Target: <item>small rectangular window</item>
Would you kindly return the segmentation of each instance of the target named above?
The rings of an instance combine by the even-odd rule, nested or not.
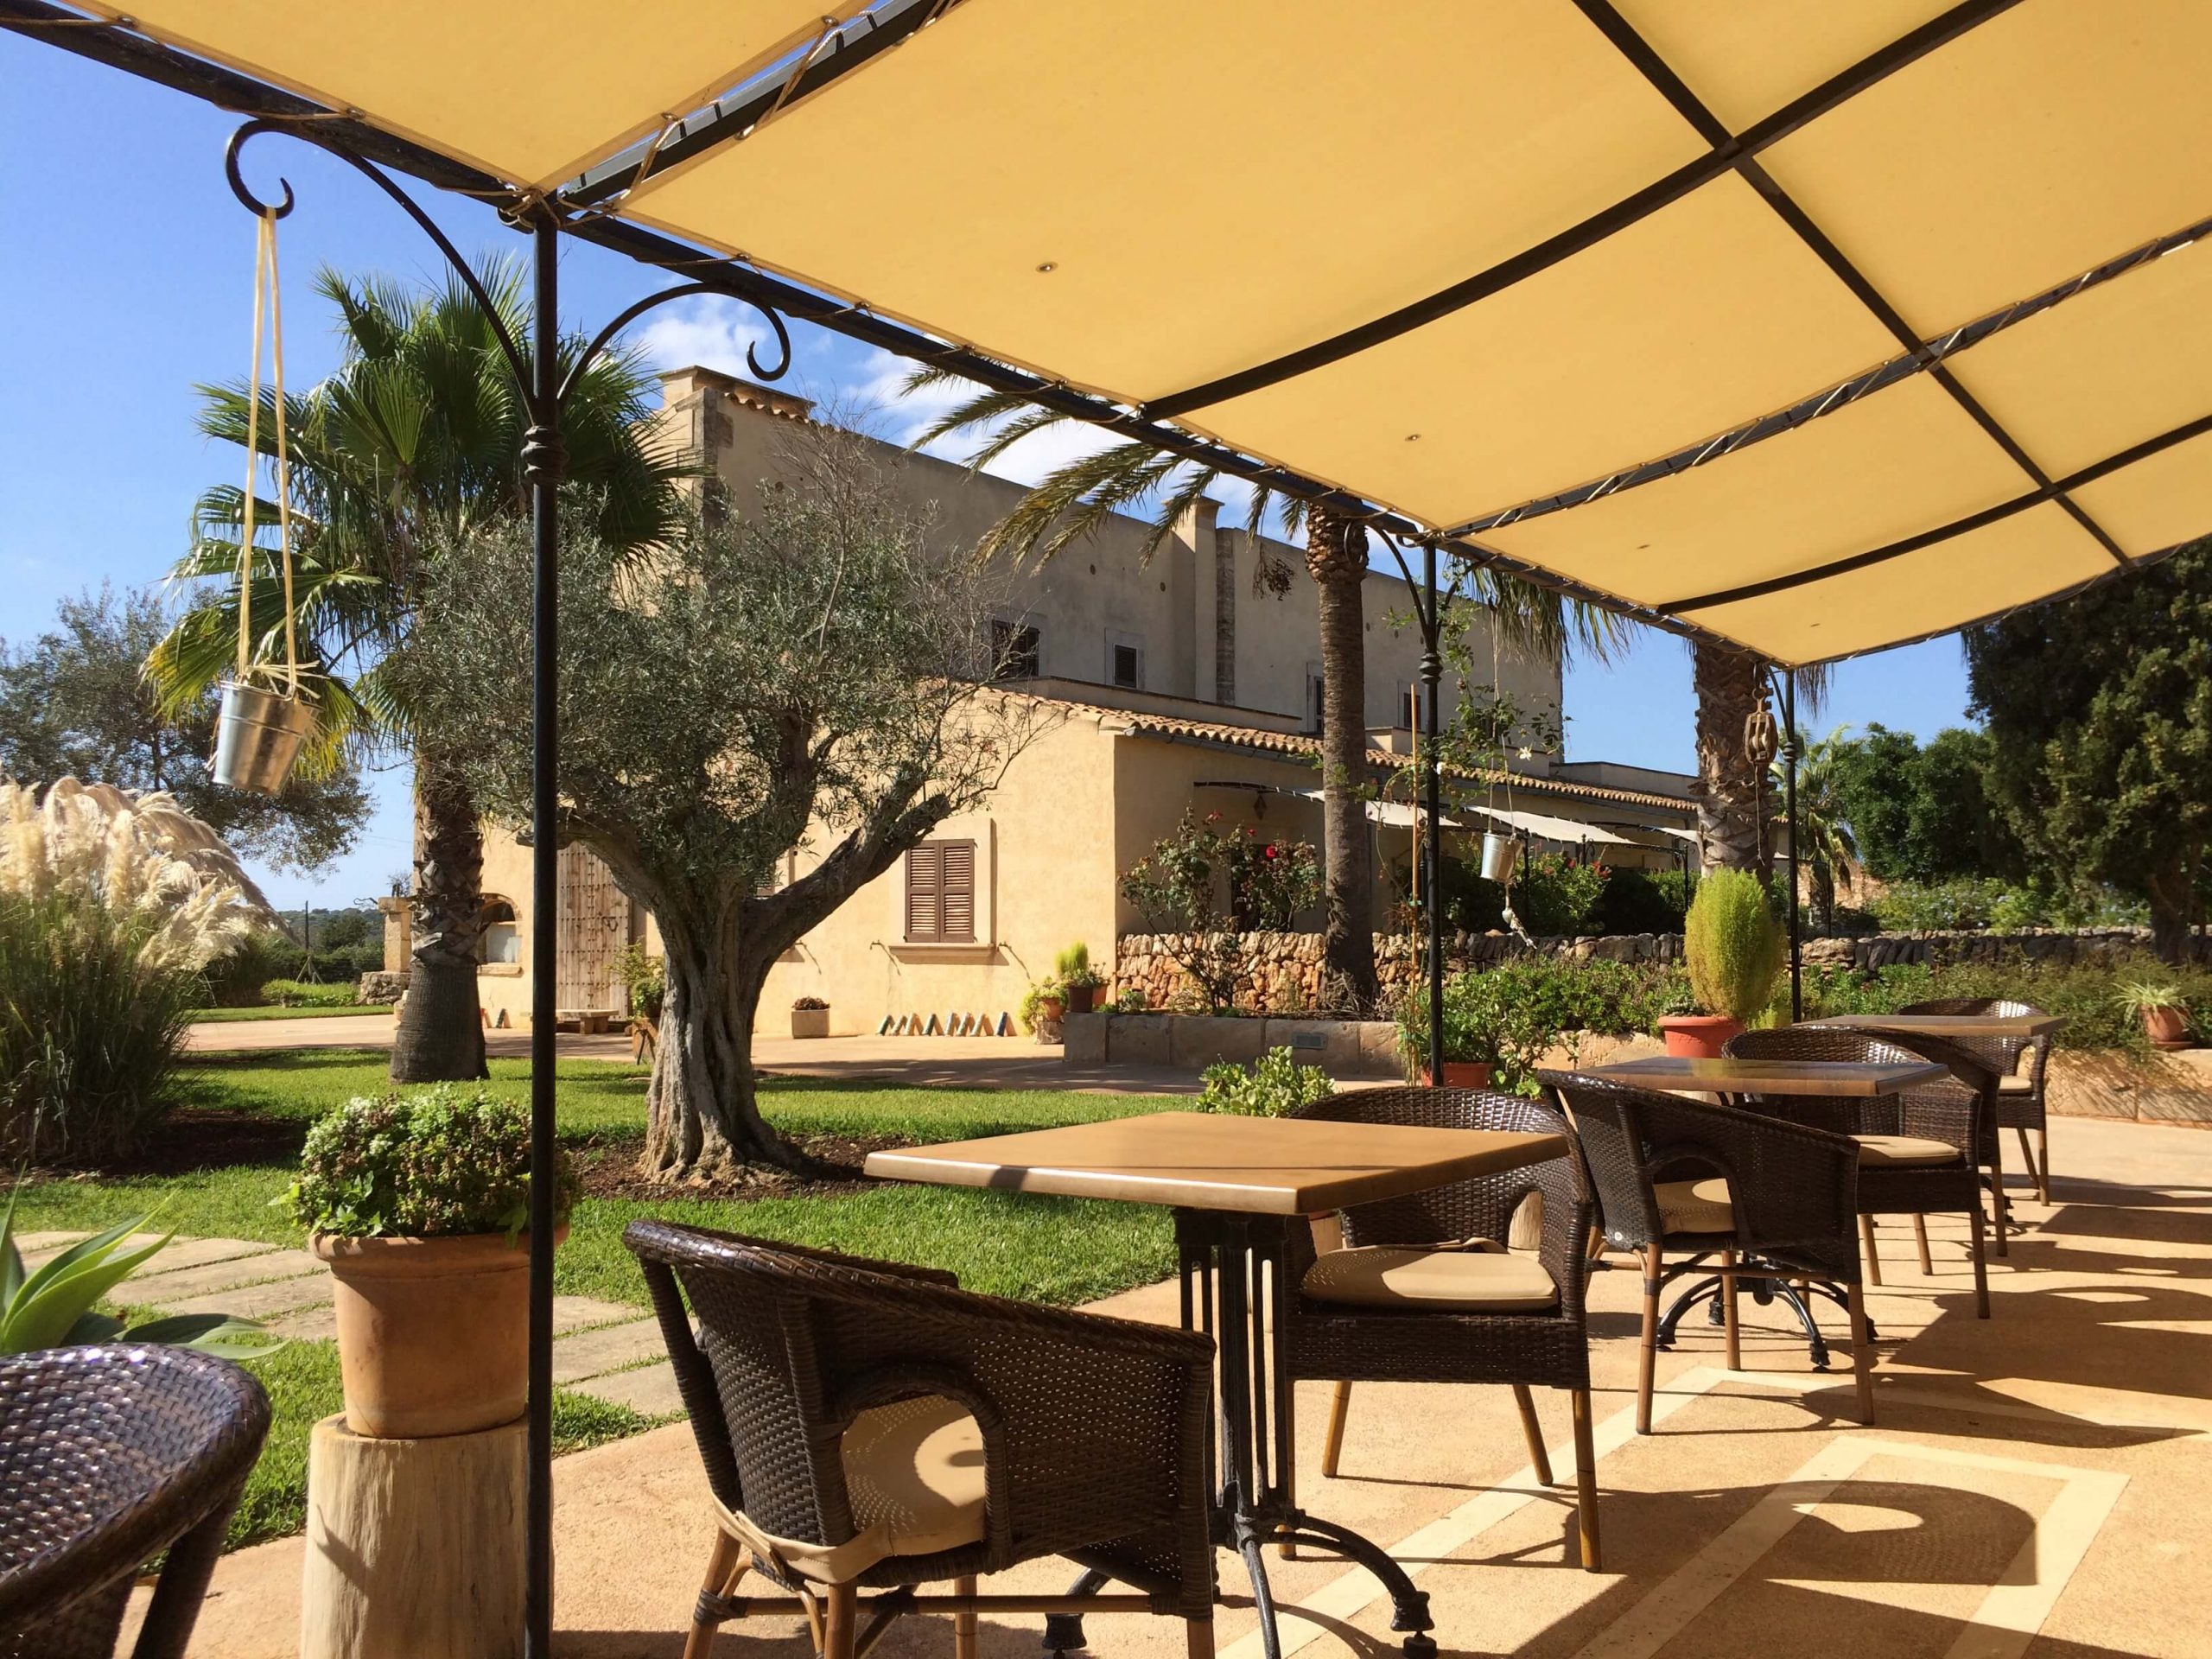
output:
[[[972,840],[930,843],[910,849],[906,855],[906,940],[909,943],[974,943],[976,937],[976,844]]]
[[[1315,735],[1322,734],[1325,728],[1325,682],[1319,671],[1309,670],[1307,679],[1307,714],[1309,731]]]
[[[992,670],[990,677],[996,682],[1036,678],[1040,676],[1041,634],[1034,625],[995,618],[991,624]]]
[[[1137,646],[1116,643],[1110,649],[1110,680],[1115,686],[1130,689],[1141,689],[1141,652]]]

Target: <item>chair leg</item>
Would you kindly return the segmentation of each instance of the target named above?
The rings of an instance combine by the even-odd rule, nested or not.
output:
[[[1993,1224],[1996,1230],[1997,1253],[1999,1257],[2009,1257],[2009,1200],[2005,1189],[2000,1135],[1993,1137],[1990,1146],[1989,1185],[1993,1197]]]
[[[978,1618],[973,1611],[955,1613],[953,1620],[955,1659],[977,1659]],[[972,1574],[956,1578],[953,1582],[954,1594],[972,1597],[976,1592],[976,1579]]]
[[[2023,1127],[2018,1132],[2024,1159],[2036,1185],[2038,1202],[2048,1206],[2050,1201],[2047,1128],[2037,1131],[2038,1146],[2032,1151],[2029,1146],[2026,1128]]]
[[[1878,1288],[1882,1285],[1873,1217],[1862,1215],[1859,1220],[1863,1261],[1867,1281]]]
[[[1923,1215],[1914,1213],[1912,1220],[1921,1269],[1923,1275],[1932,1277],[1934,1274],[1929,1243]]]
[[[1532,1465],[1539,1483],[1548,1487],[1554,1484],[1541,1428],[1535,1410],[1531,1392],[1528,1385],[1515,1383],[1512,1388]]]
[[[1719,1294],[1721,1300],[1724,1320],[1726,1364],[1730,1370],[1742,1370],[1741,1357],[1739,1310],[1737,1277],[1733,1271],[1737,1262],[1737,1252],[1730,1249],[1722,1251]]]
[[[1324,1477],[1333,1478],[1338,1475],[1352,1385],[1350,1381],[1338,1381],[1333,1387],[1325,1440],[1321,1467]]]
[[[728,1595],[751,1565],[750,1552],[736,1539],[717,1528],[710,1560],[702,1585],[702,1604],[708,1599]],[[681,1659],[709,1659],[720,1623],[708,1616],[703,1604],[696,1611]]]
[[[1662,1255],[1659,1245],[1650,1245],[1643,1252],[1643,1309],[1637,1414],[1637,1433],[1642,1435],[1650,1434],[1661,1288]]]
[[[1854,1386],[1859,1422],[1871,1426],[1874,1421],[1872,1369],[1875,1357],[1865,1306],[1863,1286],[1855,1282],[1847,1287],[1847,1302],[1853,1344]]]
[[[857,1633],[857,1593],[855,1586],[848,1584],[831,1586],[823,1595],[827,1605],[824,1642],[822,1659],[854,1659]]]
[[[1970,1208],[1968,1214],[1970,1228],[1970,1249],[1975,1290],[1977,1318],[1986,1319],[1991,1316],[1986,1267],[1984,1219],[1978,1199]]]
[[[1212,1659],[1215,1652],[1213,1624],[1211,1618],[1185,1619],[1187,1659]]]
[[[1575,1446],[1580,1549],[1583,1568],[1593,1572],[1601,1570],[1592,1404],[1588,1389],[1576,1389],[1570,1395]]]

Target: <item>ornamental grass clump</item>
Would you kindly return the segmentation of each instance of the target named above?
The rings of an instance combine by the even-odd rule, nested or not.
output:
[[[171,1103],[169,1089],[190,1014],[203,995],[201,972],[266,915],[266,908],[219,839],[163,795],[136,796],[65,778],[45,790],[0,783],[0,1152],[12,1159],[105,1161],[141,1148]]]
[[[314,1234],[340,1237],[440,1237],[498,1233],[514,1238],[527,1224],[530,1189],[530,1122],[525,1110],[478,1087],[444,1084],[403,1093],[356,1098],[317,1122],[305,1141],[299,1178],[278,1202]],[[563,1154],[559,1172],[558,1211],[564,1217],[575,1195],[574,1178]]]
[[[1747,1024],[1765,1011],[1784,962],[1785,941],[1774,916],[1764,884],[1751,873],[1722,869],[1708,874],[1700,882],[1686,918],[1684,951],[1693,992],[1707,1012]]]

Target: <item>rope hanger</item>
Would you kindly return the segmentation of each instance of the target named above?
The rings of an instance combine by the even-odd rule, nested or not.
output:
[[[275,211],[258,214],[253,292],[252,359],[250,378],[246,472],[239,553],[239,620],[236,675],[238,684],[249,683],[254,671],[251,620],[251,598],[260,454],[258,448],[264,320],[270,345],[275,442],[275,474],[284,613],[286,692],[296,701],[300,692],[292,559],[283,351]]]

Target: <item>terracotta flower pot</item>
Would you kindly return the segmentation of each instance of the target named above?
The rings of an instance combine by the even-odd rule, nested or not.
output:
[[[1096,1004],[1096,987],[1084,985],[1068,987],[1065,993],[1065,1009],[1068,1014],[1085,1014],[1094,1012]]]
[[[1493,1067],[1491,1062],[1446,1062],[1443,1065],[1443,1086],[1478,1090],[1490,1089],[1492,1081]],[[1423,1083],[1430,1086],[1435,1086],[1434,1076],[1424,1070]]]
[[[2146,1035],[2155,1048],[2170,1052],[2191,1047],[2186,1011],[2179,1007],[2144,1008],[2143,1017]]]
[[[416,1439],[469,1433],[512,1421],[524,1410],[527,1389],[528,1236],[484,1234],[435,1238],[312,1236],[310,1249],[330,1266],[347,1426],[358,1435],[380,1439]]]
[[[1745,1028],[1738,1020],[1722,1015],[1675,1015],[1662,1017],[1658,1022],[1668,1055],[1697,1058],[1722,1058],[1724,1046]]]

